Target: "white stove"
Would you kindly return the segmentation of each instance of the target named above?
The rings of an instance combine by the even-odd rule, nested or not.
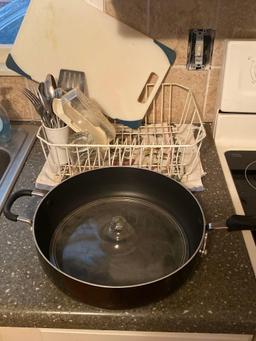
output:
[[[256,215],[256,40],[228,40],[226,44],[225,59],[221,81],[218,108],[214,129],[214,138],[221,164],[230,194],[237,214],[241,214]],[[256,275],[256,233],[249,231],[243,231],[243,236],[255,275]]]

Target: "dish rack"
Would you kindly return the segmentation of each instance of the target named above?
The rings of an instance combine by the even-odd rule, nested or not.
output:
[[[195,99],[190,89],[175,83],[163,83],[160,88],[148,111],[143,123],[138,129],[132,129],[120,124],[115,123],[116,133],[116,139],[110,144],[105,145],[93,144],[53,144],[48,141],[43,127],[40,127],[37,136],[40,141],[44,155],[51,170],[55,175],[55,181],[60,182],[66,178],[86,171],[96,169],[101,167],[118,166],[131,166],[148,169],[159,172],[168,176],[184,182],[200,163],[200,150],[202,142],[206,134]],[[144,93],[145,98],[150,94],[153,84],[147,84]],[[63,153],[65,157],[63,163]],[[61,159],[60,152],[62,153]]]

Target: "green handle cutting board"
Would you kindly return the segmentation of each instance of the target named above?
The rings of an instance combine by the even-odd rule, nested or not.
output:
[[[8,67],[17,72],[39,82],[44,80],[47,73],[52,73],[57,79],[60,68],[77,70],[85,72],[90,96],[100,104],[105,113],[111,117],[130,122],[141,120],[144,116],[171,64],[175,59],[175,52],[106,14],[87,4],[85,0],[31,0],[28,10],[6,63]],[[138,100],[149,77],[153,72],[157,77],[157,81],[150,95],[144,104]]]

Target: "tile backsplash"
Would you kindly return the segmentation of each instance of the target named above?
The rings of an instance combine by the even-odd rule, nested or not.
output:
[[[210,122],[214,120],[216,113],[216,103],[223,58],[224,42],[225,39],[256,39],[256,0],[247,0],[243,1],[237,0],[159,0],[105,0],[105,11],[109,14],[113,16],[153,38],[159,40],[176,51],[177,57],[174,65],[167,74],[166,81],[171,82],[177,82],[190,88],[193,92],[202,115],[203,121]],[[203,71],[187,71],[186,66],[188,38],[188,33],[190,28],[211,28],[216,30],[211,70]]]
[[[30,88],[34,86],[34,82],[28,80],[23,77],[9,76],[2,76],[0,79],[0,102],[6,109],[11,120],[38,120],[39,118],[31,103],[26,99],[22,92],[24,87],[28,87]]]
[[[216,113],[216,99],[223,58],[224,39],[256,39],[256,1],[250,0],[180,0],[104,0],[104,6],[105,12],[155,39],[159,40],[176,51],[177,57],[174,65],[168,73],[165,80],[169,82],[176,82],[190,88],[194,94],[204,122],[213,121]],[[22,93],[22,87],[33,87],[34,83],[21,77],[3,76],[0,79],[0,101],[7,109],[12,119],[23,119],[30,120],[39,119],[33,107]],[[186,67],[188,32],[192,28],[211,28],[216,30],[216,35],[211,69],[203,71],[188,71]]]

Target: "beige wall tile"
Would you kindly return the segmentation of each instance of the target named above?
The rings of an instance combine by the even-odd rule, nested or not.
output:
[[[192,120],[192,116],[195,111],[195,106],[193,101],[188,101],[189,96],[189,91],[184,87],[177,84],[169,84],[169,82],[163,85],[157,95],[148,111],[147,116],[149,122],[158,123],[162,122],[173,123],[190,123]],[[193,119],[193,122],[199,120]]]
[[[147,20],[148,20],[147,12],[148,0],[105,0],[104,4],[104,8],[105,12],[115,17],[119,20],[140,31],[147,34],[148,28],[148,24]]]
[[[170,115],[170,123],[179,123],[184,109],[188,92],[184,87],[190,89],[194,96],[201,118],[204,106],[206,89],[207,83],[208,71],[187,71],[185,67],[173,67],[168,74],[164,83],[176,83],[182,87],[174,85],[171,88],[167,86],[159,91],[153,103],[147,113],[147,117],[151,123],[154,117],[156,122],[161,122],[161,116],[163,122],[169,122],[168,116]],[[187,108],[188,115],[185,121],[190,122],[195,107],[192,101]]]
[[[32,107],[29,102],[22,93],[22,90],[25,86],[25,79],[22,77],[6,77],[2,76],[4,77],[0,77],[0,102],[6,109],[10,118],[14,120],[29,120],[33,119]]]
[[[224,39],[218,38],[216,38],[214,42],[214,45],[212,59],[212,66],[222,66],[224,53]]]
[[[214,68],[209,71],[209,81],[207,94],[206,99],[206,104],[203,119],[206,122],[212,122],[214,119],[216,115],[216,110],[217,110],[216,106],[218,93],[219,87],[219,82],[221,70],[221,68]]]
[[[184,67],[174,67],[172,68],[171,68],[167,76],[165,81],[171,83],[177,83],[190,89],[194,95],[199,110],[201,114],[203,114],[205,95],[207,83],[207,79],[208,71],[189,71]],[[177,106],[179,102],[180,101],[177,101]]]
[[[176,123],[180,121],[181,114],[183,106],[182,105],[185,100],[184,92],[180,91],[177,87],[168,85],[170,84],[165,84],[160,87],[158,92],[154,99],[154,100],[149,109],[147,113],[147,118],[149,123],[162,123],[160,122]]]
[[[244,1],[236,0],[219,0],[218,6],[217,23],[217,37],[221,39],[240,38],[256,38],[256,0],[242,0]]]
[[[181,64],[186,64],[187,53],[188,31],[192,28],[216,28],[216,22],[217,0],[196,0],[192,1],[184,0],[175,1],[163,0],[150,0],[150,29],[149,33],[152,37],[161,41],[176,51],[177,55],[176,65]]]

